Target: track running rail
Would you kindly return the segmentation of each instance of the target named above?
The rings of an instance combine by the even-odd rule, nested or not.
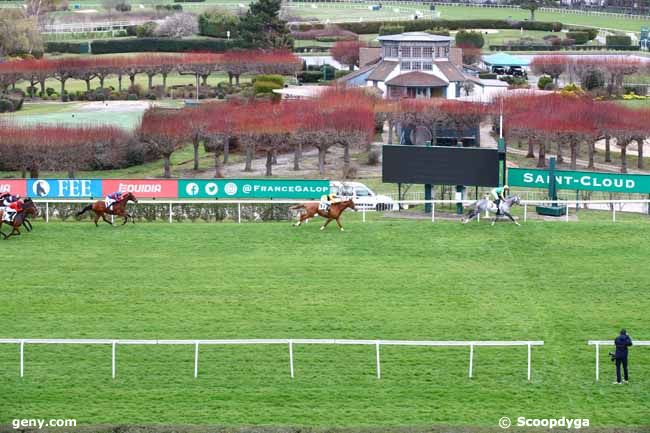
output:
[[[614,340],[612,339],[610,340],[590,340],[586,343],[589,345],[592,345],[596,347],[595,356],[596,356],[595,369],[596,381],[599,381],[599,356],[600,346],[614,346]],[[638,341],[633,341],[633,346],[650,346],[650,340],[640,340]]]
[[[198,377],[199,346],[204,345],[288,345],[290,374],[291,378],[295,377],[293,348],[295,344],[304,345],[314,344],[335,345],[362,345],[375,346],[376,356],[376,378],[381,379],[380,346],[389,346],[469,347],[469,378],[473,378],[473,356],[475,347],[499,347],[526,346],[528,358],[527,369],[527,380],[531,380],[532,346],[544,346],[544,341],[430,341],[396,340],[363,340],[341,339],[215,339],[193,340],[139,340],[127,339],[123,340],[113,339],[30,339],[0,338],[0,344],[18,344],[20,348],[20,377],[24,377],[24,348],[26,344],[68,344],[91,345],[110,345],[112,354],[112,377],[116,378],[116,354],[118,345],[193,345],[195,349],[194,354],[194,378]]]

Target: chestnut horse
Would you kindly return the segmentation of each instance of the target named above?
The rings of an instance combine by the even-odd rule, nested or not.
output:
[[[12,227],[12,231],[7,235],[0,230],[0,234],[2,235],[5,240],[12,236],[19,235],[21,234],[19,229],[23,224],[26,220],[28,216],[37,216],[38,210],[35,205],[31,198],[25,198],[23,202],[23,210],[19,212],[15,215],[14,220],[10,223],[6,223],[4,220],[4,212],[0,210],[0,229],[4,222]]]
[[[132,223],[135,223],[133,216],[127,212],[126,207],[129,201],[136,203],[138,202],[135,196],[130,192],[123,195],[119,201],[114,203],[110,210],[106,208],[105,201],[103,200],[99,200],[92,204],[85,207],[76,214],[80,216],[86,212],[92,210],[96,215],[92,218],[97,227],[100,216],[106,223],[113,225],[111,221],[106,218],[106,215],[113,215],[124,218],[122,225],[126,224],[129,218],[131,218]]]
[[[349,199],[331,204],[329,211],[319,210],[319,202],[311,202],[297,205],[291,207],[292,210],[296,210],[300,209],[301,211],[298,216],[298,221],[292,225],[298,227],[306,220],[312,218],[317,215],[327,219],[327,220],[319,230],[324,230],[327,225],[333,220],[335,220],[340,230],[345,231],[340,221],[340,217],[344,210],[348,208],[357,211],[353,200]]]

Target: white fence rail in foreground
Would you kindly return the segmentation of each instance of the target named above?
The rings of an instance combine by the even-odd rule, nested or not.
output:
[[[607,210],[612,212],[612,221],[616,222],[617,212],[624,212],[624,206],[635,207],[634,213],[650,213],[650,199],[633,199],[629,200],[621,199],[619,200],[521,200],[520,204],[523,208],[523,221],[528,221],[528,207],[532,206],[555,203],[561,206],[566,206],[565,219],[568,223],[570,209],[580,209]],[[195,204],[200,205],[237,205],[237,222],[242,223],[242,206],[262,204],[295,204],[308,202],[311,200],[241,200],[219,199],[141,199],[138,203],[166,206],[168,210],[168,222],[172,223],[175,215],[174,206]],[[50,204],[76,203],[80,205],[88,204],[94,201],[89,199],[59,199],[55,200],[34,198],[34,200],[44,213],[44,219],[48,223],[51,215]],[[392,203],[401,207],[405,205],[422,205],[431,204],[431,221],[435,223],[436,215],[436,205],[454,205],[460,202],[456,200],[396,200]],[[362,214],[363,221],[366,222],[366,212],[374,210],[357,203],[357,208]],[[473,205],[477,200],[462,200],[463,205]]]
[[[599,356],[600,346],[605,346],[614,347],[614,343],[613,339],[609,340],[589,340],[587,345],[594,345],[596,349],[596,355],[595,371],[596,381],[599,381]],[[633,341],[633,346],[650,346],[650,340],[641,340],[639,341]]]
[[[20,353],[20,377],[24,377],[24,369],[25,363],[24,350],[25,344],[69,344],[92,345],[111,345],[111,354],[112,377],[116,378],[116,354],[118,345],[187,345],[194,346],[194,378],[198,377],[199,359],[199,346],[204,345],[287,345],[289,353],[289,367],[291,379],[295,377],[293,346],[300,345],[320,344],[327,345],[361,345],[374,346],[376,354],[376,375],[379,380],[381,375],[380,346],[394,346],[469,347],[469,378],[473,377],[474,347],[493,347],[526,346],[528,359],[527,364],[527,380],[531,381],[532,365],[532,346],[544,346],[544,341],[422,341],[400,340],[359,340],[337,339],[250,339],[216,340],[123,340],[101,339],[9,339],[0,339],[0,344],[18,344]]]

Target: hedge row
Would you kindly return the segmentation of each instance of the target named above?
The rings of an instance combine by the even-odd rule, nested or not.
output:
[[[535,45],[490,45],[490,50],[493,51],[558,51],[562,50],[577,51],[587,51],[610,50],[638,51],[640,46],[615,45],[605,46],[599,45],[567,46]]]
[[[629,36],[617,35],[610,35],[606,36],[606,44],[608,47],[613,46],[630,46],[631,44],[631,39]]]
[[[379,33],[382,26],[391,27],[397,26],[403,27],[405,32],[424,31],[435,27],[440,28],[445,28],[450,30],[469,29],[518,29],[556,32],[562,30],[563,24],[558,22],[520,21],[493,20],[485,19],[477,19],[475,20],[416,20],[383,22],[379,21],[375,22],[346,22],[337,24],[339,27],[353,32],[359,34],[372,34]],[[300,24],[300,31],[306,31],[319,28],[317,24],[312,25]]]
[[[587,43],[590,39],[589,40],[590,35],[588,32],[578,31],[571,31],[566,33],[566,38],[571,39],[575,41],[575,44],[581,45]]]
[[[50,52],[78,54],[84,54],[89,52],[89,42],[86,41],[82,42],[45,42],[45,52]]]
[[[92,42],[92,54],[99,54],[120,53],[137,52],[184,52],[199,51],[222,52],[236,48],[240,48],[240,44],[236,41],[232,40],[208,39],[180,39],[158,38],[139,38],[137,39],[121,39],[97,40]]]

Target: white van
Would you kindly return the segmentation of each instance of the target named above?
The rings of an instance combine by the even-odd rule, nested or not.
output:
[[[330,181],[330,190],[338,196],[353,199],[357,208],[361,209],[381,211],[397,209],[397,205],[390,197],[382,195],[378,195],[365,185],[358,182],[350,182]]]

